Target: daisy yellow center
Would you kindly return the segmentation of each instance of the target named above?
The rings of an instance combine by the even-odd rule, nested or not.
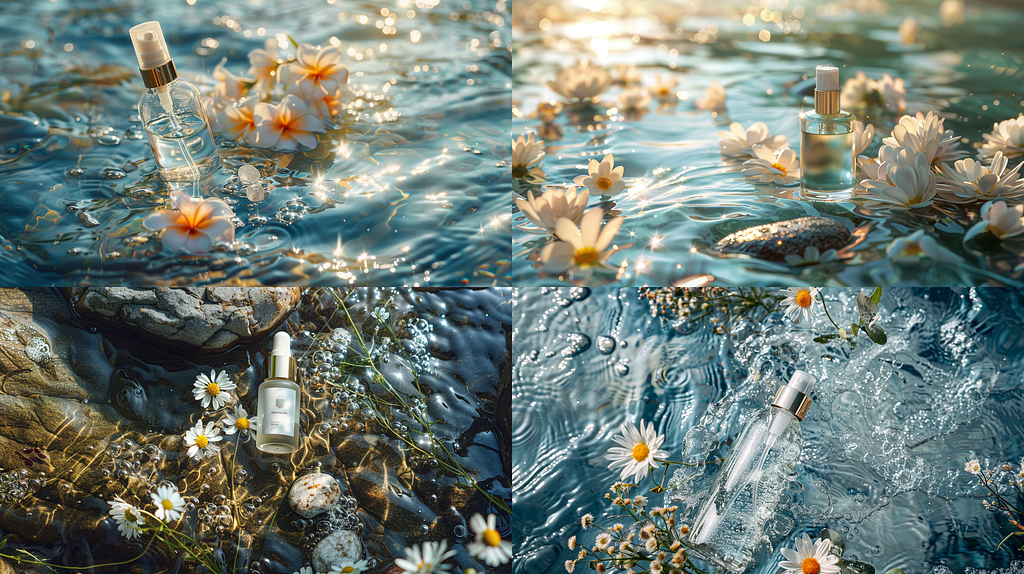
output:
[[[235,423],[235,427],[240,430],[246,430],[250,428],[250,423],[248,419],[244,418],[237,418]]]
[[[483,533],[482,537],[484,542],[488,545],[494,547],[498,547],[501,542],[501,537],[497,531],[489,529]]]
[[[195,444],[200,448],[204,448],[209,444],[208,438],[204,435],[200,435],[196,437]]]
[[[775,163],[771,164],[772,169],[773,168],[780,171],[783,176],[787,175],[787,168],[782,165],[778,163]]]
[[[801,291],[797,293],[795,298],[796,304],[801,307],[805,308],[810,306],[812,302],[812,299],[809,291]]]
[[[211,396],[218,396],[221,390],[218,384],[213,382],[206,386],[206,393]]]
[[[125,509],[124,515],[125,521],[129,522],[134,523],[138,520],[137,519],[133,512],[129,509]]]
[[[594,248],[589,246],[586,246],[579,249],[577,249],[574,255],[574,261],[576,265],[584,266],[593,264],[597,262],[601,254]]]
[[[905,246],[903,250],[903,254],[916,256],[921,255],[924,253],[919,244],[917,243],[910,243]]]
[[[610,188],[612,184],[610,178],[606,177],[599,177],[596,182],[597,187],[603,190],[606,190]]]
[[[344,574],[349,574],[355,571],[354,567],[350,566],[346,566],[340,571]]]
[[[637,462],[646,460],[649,455],[650,451],[649,447],[643,443],[638,443],[634,448],[632,452],[632,456]]]
[[[162,500],[161,505],[165,510],[169,510],[173,509],[173,502],[167,499],[163,499],[165,500]]]
[[[819,574],[820,570],[820,564],[816,559],[812,557],[808,557],[803,560],[801,567],[803,574]]]

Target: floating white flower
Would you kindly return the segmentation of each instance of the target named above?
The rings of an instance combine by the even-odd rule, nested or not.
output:
[[[787,560],[779,563],[779,567],[783,569],[783,574],[836,574],[840,573],[839,558],[830,553],[831,543],[830,539],[820,539],[812,543],[811,539],[806,533],[795,540],[796,550],[781,547],[780,551]]]
[[[536,111],[531,114],[527,117],[536,118],[543,123],[553,122],[562,111],[564,106],[561,102],[555,101],[551,101],[549,102],[542,102],[538,103]]]
[[[1009,208],[1004,201],[993,201],[985,204],[980,211],[980,220],[968,230],[964,238],[964,242],[979,234],[988,231],[1001,240],[1019,235],[1024,232],[1024,205],[1017,205]]]
[[[233,139],[241,138],[244,142],[251,144],[255,143],[256,124],[253,116],[255,108],[260,100],[260,94],[254,94],[231,105],[225,106],[218,117],[221,128],[221,135]]]
[[[925,234],[924,229],[920,229],[907,236],[895,239],[886,248],[887,257],[894,262],[915,263],[927,258],[944,262],[962,262],[963,258],[944,247],[940,246],[934,237]]]
[[[215,410],[219,409],[230,401],[231,397],[227,391],[233,390],[237,387],[230,379],[226,371],[222,371],[218,374],[216,370],[212,369],[209,376],[203,373],[198,374],[195,382],[193,391],[195,399],[201,401],[203,408],[211,408]]]
[[[749,160],[743,163],[743,175],[749,179],[756,179],[761,183],[774,183],[778,185],[792,185],[800,182],[800,164],[795,152],[789,148],[775,150],[760,144],[754,144],[752,148],[753,154],[756,159]]]
[[[856,157],[861,155],[869,148],[875,137],[875,129],[874,125],[864,123],[858,120],[854,120],[854,140],[853,155]]]
[[[647,109],[652,100],[647,90],[639,86],[635,86],[625,89],[617,98],[620,109],[626,111],[643,110]]]
[[[895,160],[891,162],[885,162],[878,166],[878,179],[866,179],[861,183],[869,195],[869,199],[892,207],[909,209],[930,206],[936,194],[936,179],[925,155],[912,148],[899,148],[894,150]],[[884,174],[886,179],[880,178]]]
[[[350,560],[343,560],[339,563],[332,564],[331,568],[328,574],[361,574],[368,568],[368,560],[362,560],[354,561]]]
[[[624,172],[624,166],[614,167],[614,158],[612,154],[606,154],[601,162],[591,159],[588,164],[588,175],[575,177],[574,182],[577,186],[583,186],[589,188],[590,192],[594,194],[608,196],[615,194],[624,189],[625,185],[621,180]]]
[[[841,89],[841,106],[845,108],[851,108],[863,106],[884,106],[889,112],[901,112],[905,110],[905,100],[906,92],[904,80],[900,78],[894,78],[887,73],[883,74],[883,78],[879,80],[869,79],[863,71],[858,71],[854,78],[848,78]]]
[[[830,262],[835,260],[836,249],[829,249],[822,253],[816,246],[807,246],[802,255],[790,254],[785,256],[786,263],[794,267],[799,267]]]
[[[144,218],[142,226],[151,231],[160,231],[160,239],[168,249],[178,250],[193,254],[201,254],[209,252],[217,242],[230,243],[234,241],[235,228],[231,221],[236,215],[223,200],[212,198],[198,199],[178,190],[169,191],[170,202],[178,209],[167,209],[154,212]]]
[[[254,77],[255,83],[253,87],[254,90],[264,94],[270,94],[274,86],[276,73],[280,64],[280,60],[276,51],[277,41],[274,39],[268,39],[265,43],[266,49],[256,49],[249,52],[248,57],[250,62],[249,75]]]
[[[185,502],[177,490],[172,486],[159,486],[155,492],[151,493],[151,498],[157,509],[153,514],[160,520],[169,521],[177,520],[185,510]]]
[[[944,0],[940,6],[940,17],[944,24],[948,25],[960,23],[964,22],[964,4],[963,0]]]
[[[981,467],[978,459],[967,461],[969,462],[965,463],[964,469],[967,473],[978,475],[981,471]]]
[[[455,550],[447,550],[447,541],[443,540],[439,542],[425,542],[420,545],[414,545],[405,549],[405,557],[396,559],[394,564],[407,574],[430,574],[449,571],[453,566],[442,562],[455,554]]]
[[[984,158],[993,157],[998,152],[1002,152],[1004,157],[1013,158],[1024,155],[1024,112],[1018,117],[995,123],[991,133],[982,135],[984,142],[978,153]]]
[[[344,110],[343,92],[340,88],[335,92],[324,96],[323,98],[311,100],[308,105],[310,112],[325,122],[332,121],[333,116],[340,114]]]
[[[254,145],[263,148],[272,148],[280,151],[293,152],[301,148],[312,149],[319,143],[314,133],[325,131],[326,127],[322,121],[313,114],[305,103],[292,93],[284,97],[277,106],[263,102],[256,104],[253,114],[255,125]]]
[[[528,137],[521,135],[511,144],[511,168],[513,177],[517,178],[521,178],[526,176],[534,165],[540,162],[544,155],[543,146],[543,140],[536,140],[534,132],[530,131]]]
[[[510,561],[512,557],[512,542],[502,539],[496,528],[496,515],[490,513],[486,519],[480,514],[475,514],[470,521],[470,525],[476,537],[474,541],[465,546],[469,554],[485,562],[488,566],[495,567]]]
[[[145,518],[141,513],[139,509],[123,500],[119,497],[115,497],[114,501],[110,502],[111,509],[109,511],[109,515],[114,518],[119,530],[129,541],[139,536],[141,532],[141,528],[145,523]]]
[[[308,102],[321,99],[326,96],[335,94],[338,88],[348,82],[349,71],[346,65],[340,63],[341,55],[341,47],[331,46],[322,49],[303,42],[298,48],[295,61],[282,65],[277,72],[278,81],[284,84],[294,84],[303,98]]]
[[[901,23],[898,28],[898,30],[902,43],[906,45],[912,45],[917,43],[920,26],[917,21],[913,16],[907,16]]]
[[[799,323],[801,319],[808,323],[814,315],[814,304],[820,288],[802,287],[792,287],[781,290],[786,296],[781,303],[787,317]]]
[[[597,269],[607,268],[606,262],[616,250],[605,251],[610,245],[624,220],[622,216],[616,217],[602,227],[604,212],[600,207],[595,207],[584,214],[579,227],[569,219],[563,217],[557,221],[555,233],[559,240],[548,244],[541,250],[540,257],[546,271],[563,272],[567,270],[580,277],[588,277]]]
[[[721,84],[716,81],[712,81],[710,85],[705,90],[705,97],[696,100],[695,105],[697,109],[709,111],[715,111],[725,109],[726,96],[726,90]]]
[[[589,198],[589,191],[585,188],[578,195],[575,187],[570,187],[564,191],[560,188],[549,188],[539,197],[535,197],[532,190],[528,192],[528,199],[516,198],[516,204],[523,214],[542,231],[553,232],[559,219],[564,217],[575,223],[579,223]]]
[[[617,64],[613,66],[615,73],[616,80],[620,83],[625,84],[639,84],[642,78],[642,72],[634,64],[630,64]]]
[[[767,125],[763,122],[756,122],[745,130],[739,122],[732,122],[727,130],[719,130],[718,134],[720,138],[719,145],[721,154],[728,158],[744,158],[751,157],[756,158],[752,149],[754,145],[760,144],[768,148],[776,150],[787,147],[787,139],[785,135],[770,136]]]
[[[1010,170],[1006,170],[1007,160],[1000,152],[996,152],[988,167],[970,158],[956,161],[954,165],[942,164],[936,178],[936,185],[939,196],[946,201],[962,204],[989,200],[999,197],[1012,199],[1024,195],[1024,179],[1020,179],[1018,171],[1024,163],[1019,164]]]
[[[214,456],[221,448],[213,443],[221,441],[224,438],[220,435],[220,431],[215,425],[213,421],[208,422],[204,428],[201,418],[196,424],[194,428],[190,428],[184,435],[184,442],[188,448],[187,453],[189,457],[193,457],[206,458]]]
[[[612,440],[623,447],[610,447],[604,458],[612,461],[608,468],[622,467],[620,474],[620,480],[625,480],[632,475],[634,481],[639,481],[648,474],[651,469],[660,467],[657,458],[668,458],[669,452],[659,449],[665,439],[665,435],[657,435],[653,421],[645,425],[641,419],[639,429],[627,420],[620,427],[621,435],[612,436]]]
[[[940,118],[930,111],[927,116],[918,112],[915,116],[905,115],[901,117],[899,122],[894,128],[891,136],[883,139],[883,144],[895,147],[909,147],[925,154],[928,161],[931,165],[936,165],[942,162],[955,160],[966,156],[967,152],[958,149],[960,141],[953,131],[943,129],[944,119]]]
[[[233,99],[237,99],[246,95],[250,85],[256,80],[235,75],[228,70],[225,65],[227,59],[225,56],[215,67],[212,74],[218,83],[215,89],[222,97]]]
[[[253,437],[255,434],[255,417],[249,418],[246,410],[240,404],[233,407],[233,412],[229,412],[222,421],[224,428],[224,433],[228,435],[232,435],[238,432],[240,438],[246,436]]]
[[[651,95],[660,100],[670,100],[677,97],[676,87],[679,81],[675,76],[659,76],[655,80],[655,84],[648,91]]]
[[[594,100],[612,84],[612,77],[604,67],[597,66],[586,61],[582,61],[571,67],[560,70],[557,74],[555,81],[546,83],[548,87],[556,93],[571,102],[583,102],[587,100]]]

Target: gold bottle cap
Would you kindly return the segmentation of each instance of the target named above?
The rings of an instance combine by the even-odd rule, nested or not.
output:
[[[291,356],[290,347],[290,337],[287,333],[282,331],[277,333],[274,338],[271,354],[266,363],[266,378],[283,378],[295,381],[297,368],[295,358]]]
[[[140,73],[144,82],[144,85],[148,88],[155,88],[169,83],[177,78],[176,70],[173,61],[170,61],[158,67],[150,69],[140,69]]]
[[[806,372],[799,370],[795,371],[788,384],[780,386],[773,399],[771,405],[791,412],[797,419],[802,421],[812,403],[811,399],[807,394],[816,382],[815,378]]]

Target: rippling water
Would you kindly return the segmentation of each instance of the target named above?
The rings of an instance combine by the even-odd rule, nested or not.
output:
[[[779,545],[793,547],[794,538],[805,532],[815,536],[824,525],[845,533],[846,555],[871,563],[879,573],[897,567],[909,572],[925,572],[942,563],[953,569],[1007,567],[1016,552],[996,547],[1011,527],[981,506],[986,491],[962,471],[965,458],[977,458],[990,468],[1001,461],[1020,465],[1024,456],[1022,369],[1024,365],[1024,296],[1009,290],[887,289],[881,303],[881,323],[888,334],[888,344],[877,347],[861,337],[856,348],[815,343],[812,338],[831,329],[824,315],[799,328],[775,316],[762,324],[740,326],[734,339],[712,334],[710,328],[653,317],[649,301],[632,289],[543,288],[517,290],[513,347],[513,507],[519,551],[516,573],[562,572],[564,560],[575,557],[564,544],[572,534],[589,545],[595,532],[581,530],[578,517],[588,512],[610,524],[611,506],[602,496],[618,476],[602,458],[622,421],[654,420],[672,459],[678,460],[686,432],[701,423],[720,444],[707,461],[719,459],[725,442],[736,437],[749,415],[767,404],[777,385],[798,368],[817,376],[813,406],[802,424],[804,448],[772,535],[773,552],[761,549],[752,572],[767,574],[777,571]],[[828,290],[833,318],[855,316],[854,291]],[[651,495],[651,505],[663,504],[658,495]]]
[[[1003,284],[1017,284],[1020,273],[1013,268],[1023,261],[1019,243],[1006,241],[1001,248],[962,245],[963,232],[978,216],[959,209],[926,209],[916,214],[890,217],[852,201],[825,202],[802,199],[797,188],[756,187],[721,166],[717,131],[736,121],[745,127],[762,120],[773,134],[784,134],[794,149],[799,147],[798,114],[810,105],[815,65],[831,62],[839,66],[843,82],[861,69],[874,79],[886,72],[906,80],[908,113],[936,111],[963,141],[961,148],[969,151],[995,123],[1024,113],[1024,56],[1010,46],[1024,20],[1019,2],[966,2],[965,23],[946,25],[939,16],[940,0],[831,2],[811,1],[633,3],[598,0],[521,3],[513,6],[514,70],[513,104],[519,112],[512,133],[538,132],[545,141],[544,178],[523,179],[517,185],[520,196],[546,185],[570,185],[574,177],[586,173],[587,162],[610,152],[625,169],[626,190],[603,202],[592,196],[590,204],[616,210],[626,217],[616,243],[631,246],[610,261],[623,269],[622,283],[663,285],[691,274],[708,273],[730,284],[791,283],[795,277],[818,284],[975,285],[991,277]],[[743,228],[811,215],[830,217],[852,229],[871,226],[852,259],[799,268],[748,258],[723,258],[713,247],[720,238]],[[556,72],[582,58],[606,67],[632,62],[640,69],[644,86],[651,87],[659,76],[677,78],[682,99],[661,106],[656,99],[645,114],[608,113],[622,87],[611,87],[600,106],[567,109],[547,127],[529,116],[540,102],[559,98],[544,84],[555,79]],[[885,246],[916,229],[923,229],[966,260],[960,265],[895,265],[886,259]],[[517,284],[550,284],[557,279],[540,275],[529,255],[544,241],[515,229],[512,279]],[[713,80],[727,88],[726,112],[715,117],[693,105]],[[901,114],[875,110],[849,110],[877,128],[872,156]],[[916,45],[902,45],[897,29],[907,16],[914,16],[921,28]],[[514,224],[528,223],[515,209]]]
[[[184,2],[6,2],[0,9],[0,183],[2,256],[8,284],[147,282],[190,284],[237,278],[258,283],[449,285],[501,283],[509,252],[506,151],[508,138],[501,124],[509,110],[511,66],[506,1],[407,0],[358,4],[330,1]],[[348,114],[314,151],[292,155],[243,147],[219,139],[225,168],[202,187],[205,194],[227,200],[238,216],[237,245],[227,251],[194,258],[168,252],[140,226],[143,217],[163,205],[168,187],[154,176],[156,166],[134,109],[143,88],[127,30],[135,23],[159,19],[180,76],[201,85],[224,56],[232,73],[248,70],[247,53],[279,34],[316,45],[339,39],[350,74]],[[271,181],[270,198],[255,205],[231,182],[239,164],[252,163]]]

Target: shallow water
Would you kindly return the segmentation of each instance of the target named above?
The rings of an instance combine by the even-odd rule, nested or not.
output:
[[[516,573],[564,572],[563,561],[575,557],[564,544],[571,535],[590,546],[596,533],[580,529],[579,517],[590,511],[604,526],[616,521],[604,493],[619,477],[603,457],[622,421],[654,420],[672,460],[687,460],[682,441],[690,430],[702,424],[715,444],[696,443],[711,450],[695,490],[697,498],[750,414],[767,405],[777,385],[798,368],[817,376],[811,409],[801,425],[804,447],[778,517],[768,526],[773,550],[761,549],[750,572],[772,574],[782,558],[778,550],[805,532],[815,538],[825,525],[843,533],[846,543],[845,556],[871,563],[879,574],[893,568],[926,573],[934,567],[995,569],[1009,566],[1021,553],[996,546],[1013,528],[982,507],[986,491],[963,470],[965,460],[977,458],[990,469],[1003,462],[1019,467],[1024,457],[1022,370],[1024,363],[1024,300],[1019,292],[996,289],[887,289],[881,301],[880,323],[889,335],[886,346],[873,345],[860,336],[857,346],[813,343],[813,336],[829,332],[831,326],[820,312],[810,328],[798,327],[776,315],[759,325],[740,324],[734,339],[712,333],[710,327],[653,317],[650,302],[634,289],[517,289],[513,349],[513,509],[519,550]],[[830,312],[838,322],[855,315],[854,291],[829,290]],[[682,507],[695,499],[681,493],[675,498]],[[648,494],[651,506],[663,505],[660,495]]]
[[[591,198],[590,205],[616,210],[626,217],[615,244],[631,246],[610,259],[622,271],[621,284],[664,285],[691,275],[708,273],[728,284],[788,284],[795,278],[815,284],[975,285],[989,279],[1016,286],[1022,259],[1019,241],[1005,241],[1002,246],[962,244],[963,233],[977,218],[961,209],[921,209],[919,214],[888,216],[854,201],[824,202],[802,198],[798,187],[755,186],[721,165],[717,131],[736,121],[745,126],[764,121],[772,134],[784,134],[793,149],[800,147],[798,113],[810,107],[815,65],[831,62],[840,67],[841,83],[861,69],[876,80],[885,72],[906,79],[908,113],[936,111],[962,139],[961,148],[971,151],[996,122],[1016,117],[1024,110],[1021,89],[1024,61],[1013,44],[1024,18],[1018,1],[966,3],[965,23],[946,25],[940,20],[938,0],[838,2],[813,1],[634,3],[575,0],[513,5],[514,69],[513,104],[518,111],[512,134],[539,131],[547,153],[541,165],[547,177],[518,180],[517,192],[523,196],[546,185],[571,185],[574,177],[586,173],[587,162],[610,152],[625,169],[626,190],[608,199]],[[713,247],[724,236],[743,228],[811,215],[830,217],[853,229],[871,230],[850,259],[797,268],[755,259],[722,257]],[[662,105],[656,99],[646,114],[607,113],[623,88],[614,85],[603,97],[606,105],[567,109],[546,128],[530,117],[539,102],[559,98],[544,84],[555,79],[556,72],[583,58],[611,69],[614,64],[635,63],[649,88],[658,76],[676,77],[682,99]],[[886,258],[886,245],[920,228],[966,260],[963,264],[894,264]],[[557,278],[541,274],[529,256],[544,240],[515,228],[512,277],[515,284],[553,284]],[[876,138],[867,155],[872,157],[901,114],[875,110],[848,110],[876,127]],[[726,112],[715,117],[693,105],[713,80],[727,88]],[[915,16],[921,28],[917,44],[904,46],[896,29],[907,16]],[[513,224],[527,223],[515,207]],[[591,285],[617,281],[593,279]]]
[[[56,2],[5,3],[0,10],[0,182],[2,257],[7,285],[116,282],[190,284],[237,278],[262,284],[487,285],[501,282],[509,251],[506,156],[507,136],[501,125],[509,109],[511,65],[506,1],[415,0],[354,4],[331,1],[283,2]],[[225,168],[201,186],[204,195],[224,198],[236,212],[236,244],[226,251],[195,257],[168,252],[141,224],[142,217],[163,206],[168,186],[155,177],[156,166],[134,107],[144,89],[127,31],[135,23],[159,19],[180,77],[198,84],[210,81],[214,66],[227,56],[229,71],[242,75],[249,67],[247,54],[278,34],[286,47],[286,35],[318,46],[340,40],[350,74],[348,111],[338,128],[322,135],[315,151],[291,154],[249,148],[217,138]],[[233,175],[242,162],[257,166],[270,185],[270,198],[257,204],[248,200]]]
[[[12,464],[0,471],[0,539],[10,538],[4,554],[23,547],[65,566],[99,565],[141,554],[144,544],[125,542],[107,513],[107,502],[117,494],[151,509],[148,493],[164,482],[176,485],[190,504],[181,528],[216,549],[228,572],[293,572],[309,561],[311,548],[326,534],[340,528],[360,533],[373,572],[380,572],[414,542],[447,539],[457,552],[454,562],[465,568],[474,564],[463,545],[474,536],[466,527],[474,512],[499,514],[498,529],[506,539],[511,529],[505,512],[482,494],[505,500],[510,498],[507,334],[511,328],[506,290],[416,292],[402,289],[356,289],[350,293],[317,289],[305,293],[300,307],[277,329],[252,342],[209,357],[179,350],[77,316],[58,291],[0,291],[0,335],[4,340],[5,357],[16,364],[23,344],[32,368],[4,373],[0,443]],[[200,417],[215,421],[192,396],[192,384],[198,374],[223,369],[238,386],[232,393],[252,417],[271,337],[278,329],[291,333],[303,396],[301,448],[291,455],[273,456],[255,450],[255,440],[226,436],[218,456],[200,461],[188,459],[181,437]],[[418,428],[410,409],[381,407],[392,430],[383,426],[356,393],[383,394],[370,369],[344,366],[368,355],[358,341],[362,337],[382,375],[422,415],[436,421],[430,431],[481,489],[441,467],[405,442],[420,436],[401,427]],[[297,476],[316,469],[333,474],[341,483],[343,503],[329,514],[305,520],[290,510],[285,495]],[[156,547],[132,566],[137,571],[193,571]],[[19,463],[9,450],[28,452]],[[337,301],[343,297],[352,321]]]

